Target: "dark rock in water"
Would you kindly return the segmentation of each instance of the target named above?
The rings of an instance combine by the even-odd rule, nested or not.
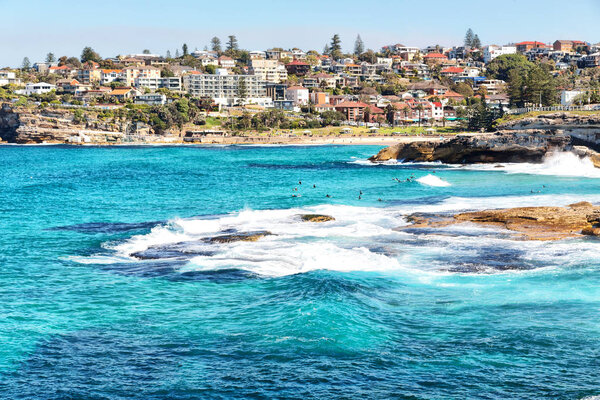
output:
[[[93,222],[73,225],[62,226],[50,228],[47,230],[56,231],[72,231],[89,234],[101,233],[106,234],[126,232],[136,230],[145,229],[149,229],[163,222],[161,221],[154,221],[150,222],[128,223]]]
[[[261,238],[267,236],[272,235],[272,233],[267,231],[259,231],[255,232],[251,232],[232,234],[225,235],[212,237],[213,238],[208,239],[208,242],[213,243],[228,243],[242,241],[254,242],[259,240]]]
[[[537,130],[509,132],[501,132],[486,134],[471,134],[459,135],[453,138],[442,141],[428,141],[405,143],[400,143],[383,149],[369,160],[375,162],[380,162],[395,159],[407,161],[424,162],[440,161],[446,163],[456,164],[467,163],[527,162],[542,162],[545,155],[553,151],[567,151],[571,149],[571,140],[569,136],[560,133]]]
[[[145,250],[139,251],[131,254],[131,256],[142,260],[155,260],[171,258],[172,259],[188,259],[193,257],[202,255],[209,256],[215,254],[195,247],[199,242],[180,242],[175,244],[151,246]]]
[[[301,219],[306,222],[320,222],[335,221],[335,218],[331,216],[326,215],[314,214],[303,214],[305,215],[301,215]]]

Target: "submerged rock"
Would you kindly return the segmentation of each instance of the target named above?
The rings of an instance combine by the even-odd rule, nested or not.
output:
[[[429,216],[418,214],[409,216],[405,219],[413,224],[403,227],[411,229],[439,227],[460,223],[472,223],[503,228],[520,234],[519,238],[527,240],[557,240],[585,235],[600,236],[600,208],[588,202],[580,202],[564,207],[524,207],[460,213],[453,216]]]
[[[261,238],[267,236],[272,235],[272,233],[267,231],[256,231],[258,232],[253,232],[239,233],[217,236],[208,239],[208,242],[213,243],[228,243],[242,241],[253,242],[257,241]]]
[[[326,215],[314,214],[304,214],[300,216],[303,221],[308,222],[322,222],[335,221],[335,218],[331,216]]]

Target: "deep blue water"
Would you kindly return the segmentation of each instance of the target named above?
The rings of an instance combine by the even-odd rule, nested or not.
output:
[[[395,229],[405,224],[403,216],[412,212],[443,212],[521,205],[564,205],[582,200],[600,202],[600,174],[566,156],[539,166],[510,166],[473,169],[436,165],[369,165],[363,161],[381,148],[374,146],[277,147],[0,147],[0,399],[141,399],[254,398],[327,399],[331,398],[484,399],[577,399],[600,394],[600,241],[590,238],[548,242],[517,241],[505,232],[469,226],[417,232]],[[260,231],[272,233],[256,242],[210,243],[210,236]],[[323,224],[300,222],[299,213],[324,213],[337,219]],[[412,176],[425,182],[396,182]]]

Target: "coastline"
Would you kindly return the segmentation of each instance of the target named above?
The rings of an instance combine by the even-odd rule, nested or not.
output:
[[[170,140],[123,142],[118,143],[112,142],[79,143],[71,142],[61,142],[63,141],[36,143],[18,143],[0,142],[0,146],[46,146],[57,145],[80,146],[175,146],[214,145],[218,146],[239,145],[260,145],[291,146],[303,146],[312,145],[316,146],[331,145],[378,145],[387,146],[400,143],[407,143],[442,140],[450,136],[446,135],[437,135],[433,136],[371,136],[367,137],[357,136],[342,137],[336,136],[302,137],[289,137],[273,136],[269,137],[237,136],[208,136],[191,141],[184,141],[178,137],[174,137]],[[166,136],[165,139],[171,139]]]

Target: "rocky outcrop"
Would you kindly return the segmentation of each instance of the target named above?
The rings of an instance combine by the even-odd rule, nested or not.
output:
[[[374,162],[386,161],[392,159],[421,162],[440,161],[446,163],[484,163],[507,162],[541,162],[544,156],[551,151],[564,151],[571,148],[570,136],[551,133],[539,130],[528,130],[517,132],[501,132],[486,134],[459,135],[453,138],[442,141],[432,141],[405,143],[400,143],[381,150],[378,154],[369,159]]]
[[[393,159],[408,161],[439,161],[447,163],[484,163],[507,162],[542,162],[545,155],[554,151],[571,151],[581,157],[589,157],[596,166],[600,168],[600,155],[596,152],[600,150],[600,114],[577,114],[562,112],[523,118],[507,122],[498,126],[498,132],[485,134],[465,134],[441,141],[433,141],[402,143],[383,149],[376,155],[370,158],[371,161],[378,162]]]
[[[266,236],[272,235],[272,233],[267,231],[260,231],[256,232],[252,232],[231,234],[213,237],[208,240],[211,243],[229,243],[241,241],[252,242],[258,241],[261,237],[262,238]]]
[[[526,207],[469,212],[457,214],[453,216],[413,214],[405,219],[412,224],[400,229],[413,229],[441,227],[453,224],[464,223],[473,223],[488,226],[503,228],[516,233],[518,238],[528,240],[557,240],[585,235],[600,236],[600,208],[588,202],[582,202],[563,207]]]
[[[331,216],[326,215],[314,214],[305,214],[300,216],[303,222],[322,222],[335,221],[335,218]]]
[[[99,144],[122,143],[133,137],[141,135],[151,135],[151,130],[147,125],[135,122],[125,121],[106,121],[99,118],[96,112],[85,112],[85,122],[77,122],[74,117],[74,111],[67,109],[56,109],[52,108],[44,109],[21,107],[15,107],[5,102],[0,108],[0,139],[12,143],[26,144],[47,143],[70,143],[77,144],[90,143]]]
[[[589,113],[580,113],[558,112],[529,117],[509,121],[498,126],[498,129],[504,131],[519,131],[531,129],[545,130],[551,132],[557,132],[571,137],[573,145],[582,145],[600,152],[600,113],[591,114]]]

